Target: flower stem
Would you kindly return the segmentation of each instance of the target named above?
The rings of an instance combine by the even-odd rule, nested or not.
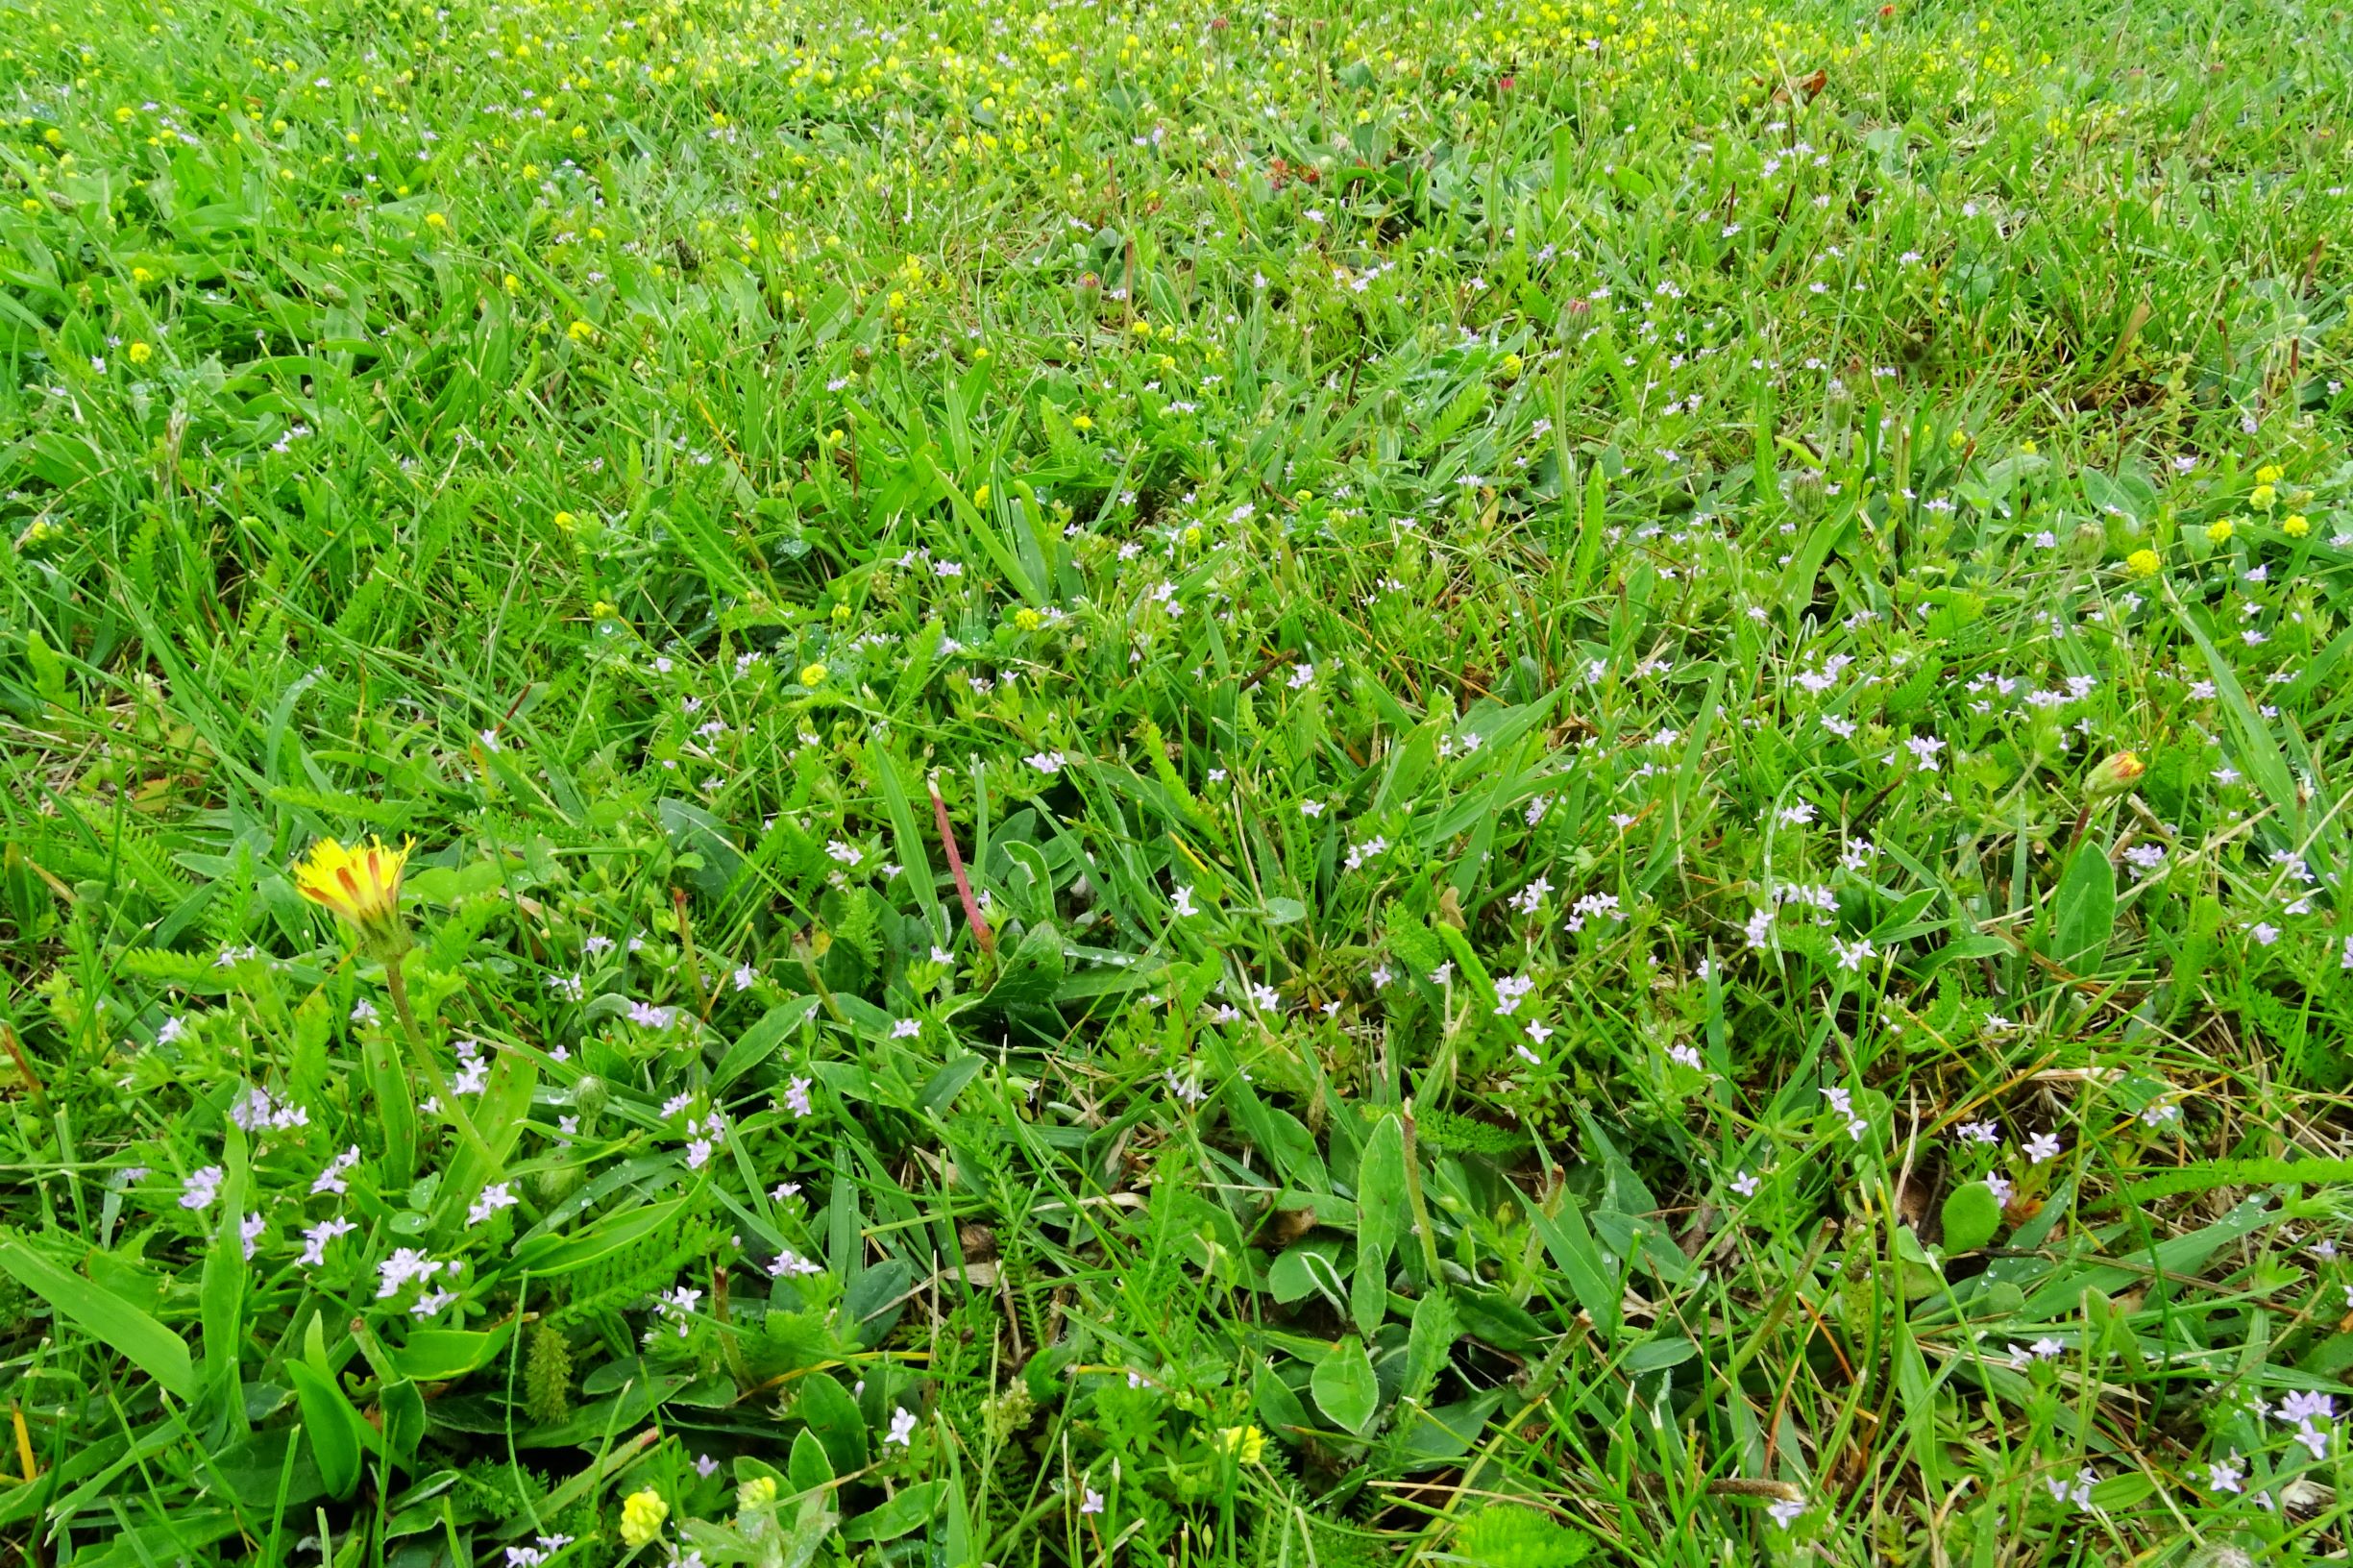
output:
[[[464,1143],[487,1171],[495,1168],[497,1163],[451,1088],[417,1021],[410,1002],[401,957],[390,958],[385,965],[388,990],[411,1048],[411,1057],[425,1077],[436,1102]]]

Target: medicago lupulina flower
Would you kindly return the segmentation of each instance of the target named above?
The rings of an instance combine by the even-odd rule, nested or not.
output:
[[[383,957],[396,957],[405,945],[405,933],[397,913],[404,868],[414,843],[405,839],[397,850],[373,838],[349,848],[333,838],[318,841],[295,870],[298,890],[305,898],[328,908],[354,927],[368,949]]]

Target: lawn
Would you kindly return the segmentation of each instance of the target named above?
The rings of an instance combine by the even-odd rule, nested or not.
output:
[[[2235,1564],[2343,1557],[2353,1301],[2353,15],[2322,3],[1563,0],[1000,7],[986,0],[0,0],[0,1559],[41,1565],[903,1565],[907,1568]]]

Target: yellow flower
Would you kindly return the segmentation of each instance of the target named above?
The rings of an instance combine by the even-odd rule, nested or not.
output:
[[[588,321],[576,319],[567,330],[567,335],[576,342],[585,341],[594,336],[596,329]]]
[[[1091,430],[1093,427],[1093,423],[1091,417],[1083,413],[1073,417],[1071,422],[1074,429],[1080,431]]]
[[[2274,502],[2276,494],[2274,486],[2267,482],[2255,487],[2249,494],[2249,504],[2259,509],[2268,509]]]
[[[2218,544],[2227,543],[2235,531],[2234,523],[2227,518],[2211,524],[2206,531],[2207,538],[2212,542]]]
[[[591,606],[591,616],[594,621],[617,617],[620,613],[617,605],[608,600],[597,600]]]
[[[1236,1456],[1242,1464],[1261,1463],[1264,1449],[1264,1434],[1254,1425],[1222,1429],[1218,1434],[1218,1446],[1223,1452]]]
[[[976,506],[986,505],[992,492],[989,484],[983,483],[974,491],[973,502]]]
[[[561,529],[572,530],[576,525],[576,517],[567,510],[559,510],[553,514],[552,523]]]
[[[2293,538],[2302,538],[2310,532],[2310,524],[2303,514],[2292,514],[2283,520],[2281,526],[2283,532]]]
[[[812,662],[804,667],[799,673],[799,683],[806,687],[814,687],[823,682],[828,674],[827,667],[821,662]]]
[[[667,1503],[652,1489],[645,1489],[629,1495],[624,1500],[619,1530],[623,1540],[630,1548],[642,1548],[657,1537],[670,1511]]]
[[[1040,612],[1032,607],[1025,606],[1017,611],[1014,619],[1017,629],[1024,631],[1035,631],[1042,625],[1043,619]]]
[[[831,620],[838,625],[846,625],[852,618],[854,612],[846,601],[835,604],[830,614]]]
[[[145,364],[153,357],[153,347],[144,341],[135,341],[128,347],[128,356],[134,364]]]
[[[2145,766],[2133,751],[2125,750],[2109,755],[2094,768],[2087,779],[2086,792],[2093,798],[2109,798],[2126,792],[2145,773]]]
[[[767,1476],[758,1476],[740,1483],[737,1490],[737,1505],[740,1511],[750,1511],[773,1503],[778,1491],[775,1480]]]
[[[395,956],[405,942],[398,918],[398,903],[404,868],[415,841],[406,839],[396,851],[373,838],[350,849],[333,838],[318,841],[295,870],[298,891],[305,897],[327,908],[354,926],[364,942],[381,955]]]
[[[2268,485],[2274,484],[2284,477],[2284,469],[2277,464],[2265,464],[2256,471],[2257,483]]]
[[[2145,547],[2134,551],[2126,557],[2125,566],[2134,576],[2146,577],[2156,576],[2162,570],[2162,561],[2155,551]]]

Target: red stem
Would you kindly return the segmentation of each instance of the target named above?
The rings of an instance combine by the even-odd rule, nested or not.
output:
[[[993,935],[972,892],[951,825],[947,808],[935,785],[931,790],[937,829],[960,896],[968,927],[984,951],[994,954]]]

